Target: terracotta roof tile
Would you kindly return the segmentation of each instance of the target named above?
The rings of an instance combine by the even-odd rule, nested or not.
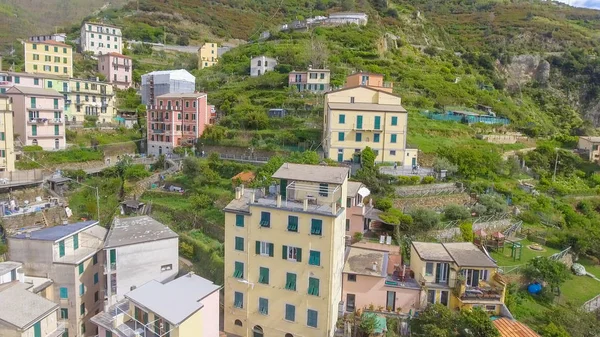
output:
[[[536,333],[530,328],[524,324],[515,320],[511,320],[507,318],[501,318],[493,321],[494,326],[497,328],[500,333],[501,337],[541,337]]]
[[[253,172],[249,171],[243,171],[231,178],[234,182],[236,179],[240,179],[241,182],[248,182],[252,181],[255,177],[255,175]]]

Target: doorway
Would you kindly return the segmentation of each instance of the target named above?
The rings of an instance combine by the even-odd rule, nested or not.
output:
[[[391,291],[387,291],[387,297],[386,304],[386,308],[391,311],[395,311],[396,293],[397,292]]]

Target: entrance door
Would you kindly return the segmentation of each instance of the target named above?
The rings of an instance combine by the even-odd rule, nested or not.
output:
[[[343,153],[339,153],[338,151],[337,160],[339,162],[343,162]]]
[[[346,305],[346,311],[351,312],[353,312],[355,309],[355,294],[347,294]]]
[[[387,294],[386,307],[388,310],[395,311],[396,307],[395,309],[396,293],[393,291],[387,291]]]
[[[413,167],[417,165],[417,159],[416,158],[412,158],[412,165]]]
[[[448,291],[441,291],[440,302],[442,305],[447,306],[448,306]]]

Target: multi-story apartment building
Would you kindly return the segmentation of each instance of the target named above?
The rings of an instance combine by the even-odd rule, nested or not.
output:
[[[273,71],[277,65],[277,60],[273,58],[262,55],[262,56],[255,57],[251,58],[250,65],[250,76],[255,77],[263,75],[269,71]]]
[[[154,104],[148,106],[146,114],[147,118],[147,132],[148,154],[157,155],[172,153],[174,148],[178,146],[194,144],[197,139],[201,136],[205,128],[210,122],[210,113],[207,102],[207,94],[203,93],[191,93],[187,94],[167,94],[156,97]]]
[[[106,296],[108,300],[108,305],[114,305],[123,299],[125,294],[129,292],[132,288],[139,287],[153,279],[162,283],[174,279],[179,271],[178,260],[178,235],[166,226],[150,217],[145,215],[135,217],[115,218],[106,238],[104,248],[105,259],[106,263],[105,270],[107,281]]]
[[[116,103],[116,99],[113,86],[105,82],[101,82],[97,79],[62,79],[54,77],[47,77],[43,79],[44,88],[55,90],[62,94],[64,99],[65,105],[64,113],[66,121],[68,125],[82,125],[86,115],[96,119],[100,123],[111,123],[117,114]]]
[[[363,183],[359,182],[349,181],[348,186],[346,212],[346,225],[345,230],[347,239],[351,239],[355,233],[364,233],[368,230],[368,226],[365,221],[364,216],[369,206],[364,203],[364,198],[370,195],[370,191]]]
[[[13,131],[18,134],[18,141],[23,145],[39,145],[45,150],[57,150],[66,148],[65,124],[64,115],[64,99],[62,95],[55,90],[15,86],[6,91],[6,95],[10,97],[12,101],[13,117]]]
[[[52,40],[47,40],[42,42],[23,41],[24,49],[25,72],[38,74],[68,77],[73,77],[73,61],[72,48],[70,45]]]
[[[290,89],[291,87],[298,91],[308,91],[316,93],[321,93],[326,92],[330,90],[330,71],[327,69],[314,69],[310,68],[306,71],[293,71],[289,73],[289,78],[288,80]]]
[[[382,74],[370,73],[362,72],[358,72],[351,75],[347,76],[345,86],[347,88],[357,87],[360,86],[365,86],[390,93],[394,92],[393,91],[393,82],[385,82]]]
[[[0,171],[14,171],[15,169],[14,133],[13,124],[13,116],[12,99],[8,96],[0,94]]]
[[[421,305],[423,306],[429,303],[439,303],[454,309],[467,309],[478,307],[497,316],[506,309],[504,305],[506,282],[498,272],[498,266],[482,251],[477,246],[470,242],[440,243],[412,242],[411,248],[410,267],[418,281],[422,286]]]
[[[11,260],[23,263],[23,268],[26,275],[50,278],[54,283],[54,302],[60,305],[59,322],[64,323],[66,327],[64,337],[96,336],[95,327],[88,320],[103,309],[104,289],[103,267],[104,263],[104,256],[100,253],[106,233],[106,229],[100,226],[97,221],[86,221],[77,223],[45,228],[29,232],[21,233],[8,238],[9,248],[9,255]]]
[[[80,45],[82,52],[91,52],[95,55],[105,54],[111,52],[115,52],[121,54],[123,43],[121,29],[115,26],[101,23],[85,22],[81,25],[80,36]]]
[[[141,76],[141,84],[142,104],[154,104],[157,97],[165,94],[188,93],[195,93],[195,77],[187,71],[183,69],[178,70],[156,71]]]
[[[125,90],[132,86],[132,61],[130,57],[114,52],[110,52],[98,56],[98,72],[102,74],[106,77],[106,81],[114,85],[119,89]]]
[[[92,318],[91,322],[97,325],[98,329],[97,337],[129,336],[148,337],[219,337],[220,310],[219,305],[219,291],[221,287],[208,280],[188,272],[188,274],[163,284],[154,280],[148,282],[132,290],[125,295],[125,299]]]
[[[400,97],[390,93],[366,86],[358,86],[325,93],[323,146],[326,158],[339,161],[360,161],[360,153],[367,145],[376,152],[376,162],[394,162],[402,166],[409,167],[417,165],[418,149],[409,149],[406,144],[408,131],[407,112],[402,106]]]
[[[44,84],[43,77],[39,75],[33,74],[22,73],[14,72],[0,72],[0,94],[5,93],[10,87],[17,86],[37,88],[44,88]]]
[[[346,217],[346,204],[349,169],[344,167],[334,167],[285,163],[270,177],[277,181],[277,187],[266,190],[245,190],[243,186],[236,188],[236,197],[225,208],[225,268],[224,328],[226,332],[242,336],[298,336],[329,337],[334,335],[341,300],[342,273],[344,262],[344,233]]]
[[[216,43],[208,42],[202,45],[198,50],[198,69],[202,69],[213,66],[218,63],[218,46]]]
[[[32,42],[43,42],[51,40],[54,41],[58,42],[65,43],[67,37],[65,33],[56,33],[54,34],[46,35],[42,35],[30,36],[28,40]]]

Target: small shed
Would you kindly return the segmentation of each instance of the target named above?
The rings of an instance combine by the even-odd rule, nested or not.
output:
[[[58,194],[62,196],[64,191],[65,189],[66,191],[66,185],[71,179],[65,177],[59,176],[54,176],[56,177],[52,177],[47,180],[50,186],[50,189]]]

